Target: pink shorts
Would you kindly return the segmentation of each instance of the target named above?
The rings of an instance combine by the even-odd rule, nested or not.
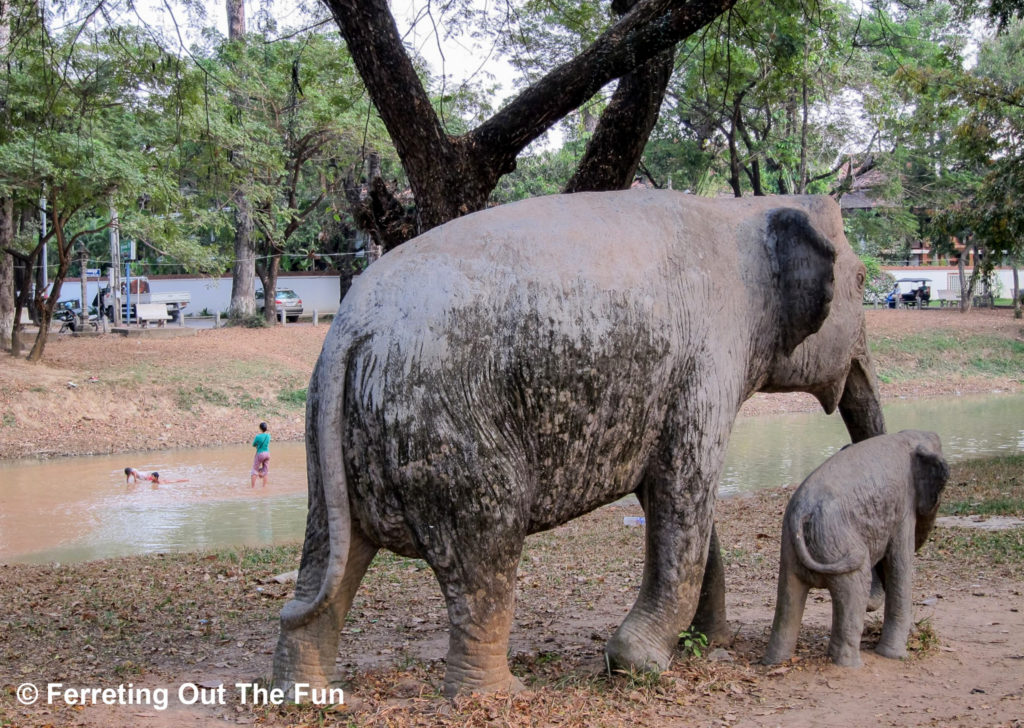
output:
[[[269,468],[270,453],[268,452],[255,453],[251,474],[260,476],[262,477],[267,475]]]

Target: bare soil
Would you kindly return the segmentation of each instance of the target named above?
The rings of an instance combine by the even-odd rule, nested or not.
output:
[[[444,600],[424,563],[380,554],[357,596],[342,636],[339,666],[345,681],[345,705],[326,709],[241,704],[236,685],[267,676],[277,633],[276,617],[291,588],[271,578],[298,564],[298,545],[269,550],[149,556],[67,565],[0,565],[0,590],[6,605],[0,621],[0,726],[113,726],[244,725],[519,726],[1024,726],[1024,571],[1019,560],[979,557],[960,528],[939,528],[918,555],[914,594],[916,627],[908,659],[892,661],[864,652],[864,667],[845,671],[824,659],[831,614],[827,593],[811,592],[796,657],[785,666],[760,666],[773,616],[780,522],[790,488],[720,501],[717,512],[727,565],[727,603],[733,638],[694,657],[681,648],[672,666],[660,679],[605,674],[601,649],[636,597],[643,555],[643,529],[623,525],[623,516],[641,515],[638,505],[613,505],[529,540],[521,563],[510,658],[529,690],[514,696],[466,697],[451,702],[439,697],[447,639]],[[248,441],[256,419],[270,419],[276,438],[302,436],[302,408],[278,393],[305,386],[326,329],[292,325],[281,329],[204,331],[194,339],[163,341],[62,338],[53,342],[41,366],[7,358],[0,372],[0,456],[55,455]],[[1007,312],[878,311],[867,314],[872,337],[900,338],[933,328],[1023,340],[1022,323]],[[19,704],[15,688],[25,682],[94,688],[143,687],[169,689],[170,707]],[[884,398],[1020,390],[1021,375],[958,377],[882,384]],[[757,396],[747,413],[818,408],[808,397]],[[183,705],[174,697],[181,685],[202,685],[212,705]],[[863,648],[869,650],[879,636],[881,616],[869,617]],[[950,488],[972,487],[956,467]],[[1023,479],[1010,480],[1018,498],[1024,496]],[[212,687],[226,685],[222,704]],[[1010,532],[1024,548],[1024,530]]]

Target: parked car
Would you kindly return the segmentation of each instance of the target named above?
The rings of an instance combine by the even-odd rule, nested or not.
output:
[[[303,305],[302,300],[292,289],[284,288],[276,289],[275,310],[279,317],[283,307],[286,318],[290,321],[296,321],[303,312]],[[261,289],[256,291],[255,295],[257,308],[261,310],[264,308],[264,291]]]

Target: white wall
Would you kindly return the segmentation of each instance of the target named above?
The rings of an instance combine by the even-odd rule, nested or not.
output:
[[[931,295],[933,299],[937,297],[937,291],[955,289],[958,295],[959,287],[951,284],[951,278],[958,275],[957,267],[907,266],[895,267],[883,266],[883,270],[891,274],[897,279],[906,278],[927,279],[931,288]],[[1006,298],[1012,297],[1013,287],[1013,276],[1011,268],[997,268],[996,273],[1001,285],[997,297]],[[910,283],[900,284],[901,292],[908,292],[916,286]],[[971,268],[965,268],[965,274],[969,277],[971,272]]]
[[[232,283],[230,277],[208,278],[193,278],[177,276],[149,276],[150,290],[155,293],[186,291],[192,299],[185,310],[186,316],[199,315],[205,308],[212,314],[218,311],[225,312],[229,309]],[[315,309],[321,314],[334,314],[339,306],[339,280],[337,275],[294,275],[280,274],[277,284],[278,288],[292,288],[302,300],[305,315],[311,315]],[[60,300],[80,297],[80,284],[77,278],[64,280],[60,294]],[[96,282],[91,278],[87,283],[88,299],[90,304],[96,293]]]

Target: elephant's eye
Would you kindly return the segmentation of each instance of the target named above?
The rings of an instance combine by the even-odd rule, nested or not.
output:
[[[866,278],[866,274],[863,270],[858,272],[857,277],[857,285],[862,288],[864,286]]]

